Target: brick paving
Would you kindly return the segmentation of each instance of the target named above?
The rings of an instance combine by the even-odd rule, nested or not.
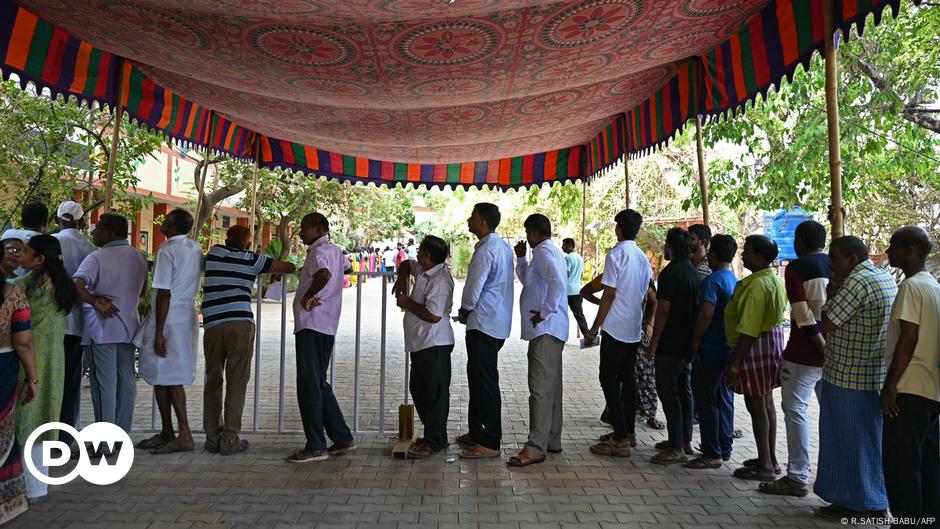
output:
[[[138,449],[131,473],[117,484],[101,487],[78,481],[52,488],[50,494],[11,524],[9,528],[112,528],[131,529],[237,528],[396,529],[408,528],[515,529],[709,528],[820,527],[839,525],[813,517],[811,509],[823,504],[818,498],[769,497],[755,492],[756,484],[731,477],[732,468],[756,454],[742,398],[736,402],[737,425],[745,430],[745,439],[736,440],[733,460],[719,470],[698,471],[649,464],[655,443],[665,438],[665,432],[637,426],[638,447],[629,459],[616,459],[592,455],[587,447],[608,429],[596,419],[604,404],[597,379],[598,349],[579,350],[573,330],[564,359],[565,378],[563,454],[550,455],[545,463],[522,469],[509,469],[502,459],[474,461],[456,459],[457,447],[426,461],[395,460],[390,453],[397,431],[397,408],[403,399],[404,362],[399,311],[389,297],[384,434],[380,433],[379,412],[381,281],[371,279],[362,289],[363,318],[361,323],[359,451],[323,462],[298,465],[285,462],[283,457],[303,445],[295,396],[293,343],[288,326],[285,362],[284,433],[277,433],[279,420],[278,394],[280,366],[279,304],[266,302],[263,309],[258,433],[252,433],[254,380],[250,382],[244,424],[251,451],[227,457],[200,452],[203,436],[197,434],[197,452],[156,457]],[[505,458],[515,453],[526,439],[527,409],[525,342],[510,337],[500,356]],[[348,289],[337,348],[336,391],[349,423],[354,424],[355,289]],[[466,357],[461,326],[457,325],[449,431],[452,437],[466,430]],[[140,381],[134,439],[143,438],[151,420],[149,388]],[[194,428],[201,429],[201,384],[188,388],[189,415]],[[786,461],[782,413],[778,413],[778,459]],[[82,416],[91,418],[90,400],[86,398]]]

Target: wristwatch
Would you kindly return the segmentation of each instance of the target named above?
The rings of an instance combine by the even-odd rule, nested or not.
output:
[[[27,378],[27,381],[34,385],[38,385],[39,380],[38,379],[31,379]]]

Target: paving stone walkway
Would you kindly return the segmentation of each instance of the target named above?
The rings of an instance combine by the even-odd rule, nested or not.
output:
[[[397,409],[404,395],[404,359],[399,311],[388,297],[385,416],[385,433],[380,433],[379,398],[381,327],[381,280],[371,280],[362,288],[358,451],[323,462],[298,465],[285,462],[285,456],[303,445],[296,402],[289,306],[285,366],[284,433],[279,433],[280,305],[267,302],[263,308],[258,433],[252,433],[254,380],[250,382],[244,422],[251,448],[247,453],[226,457],[200,452],[203,436],[197,435],[197,452],[156,457],[138,449],[131,473],[117,484],[97,487],[80,480],[55,488],[8,528],[104,528],[139,529],[230,528],[402,529],[406,528],[519,529],[708,528],[823,527],[840,525],[813,517],[812,509],[823,504],[818,498],[769,497],[756,492],[756,484],[731,477],[732,469],[756,454],[742,398],[736,402],[737,425],[745,430],[745,438],[736,441],[732,461],[719,470],[698,471],[649,464],[655,442],[665,439],[665,432],[637,425],[638,447],[629,459],[597,457],[587,449],[607,429],[597,418],[604,404],[597,380],[598,349],[579,350],[573,329],[565,353],[563,454],[551,455],[545,463],[522,469],[509,469],[502,460],[518,451],[527,437],[526,344],[516,338],[508,339],[500,357],[504,436],[503,459],[468,461],[456,459],[457,447],[424,462],[391,458],[391,447],[397,434]],[[349,424],[354,424],[356,290],[348,288],[337,346],[336,390]],[[452,437],[466,430],[466,359],[462,327],[457,325],[449,431]],[[151,423],[150,388],[140,381],[134,440],[145,437]],[[187,389],[193,427],[201,430],[201,384]],[[786,462],[782,412],[778,416],[778,458]],[[86,398],[82,416],[91,418],[90,400]],[[818,411],[814,403],[811,412],[815,421]]]

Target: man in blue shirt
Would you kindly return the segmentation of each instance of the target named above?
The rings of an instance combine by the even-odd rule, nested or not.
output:
[[[565,238],[562,242],[562,249],[567,269],[567,296],[569,308],[574,316],[582,336],[586,334],[589,330],[583,310],[582,302],[582,298],[580,294],[582,277],[584,266],[584,260],[575,250],[576,248],[574,238]]]
[[[733,237],[726,235],[717,235],[712,238],[707,260],[713,272],[702,281],[698,314],[689,355],[697,355],[693,367],[692,378],[695,404],[699,418],[702,456],[688,462],[683,466],[693,469],[719,468],[731,455],[734,426],[733,393],[723,379],[723,374],[730,360],[731,348],[725,337],[724,326],[724,311],[733,294],[737,281],[730,264],[737,252],[737,245]]]
[[[498,354],[510,332],[513,308],[514,256],[512,248],[495,231],[502,219],[498,207],[489,203],[477,203],[468,221],[468,230],[479,239],[470,262],[458,314],[461,322],[466,324],[467,369],[469,393],[468,416],[469,432],[456,437],[463,450],[460,456],[468,459],[500,457],[501,427],[501,400],[498,369]]]

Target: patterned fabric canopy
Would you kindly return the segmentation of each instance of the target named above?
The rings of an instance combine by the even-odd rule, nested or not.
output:
[[[734,109],[789,74],[824,45],[822,0],[341,0],[25,0],[0,6],[0,69],[58,93],[113,105],[120,94],[132,118],[182,140],[252,159],[257,151],[261,165],[287,167],[346,180],[378,183],[411,182],[433,185],[494,185],[510,187],[587,178],[609,167],[627,153],[640,153],[665,142],[691,117]],[[900,0],[835,0],[836,25],[844,30]]]

